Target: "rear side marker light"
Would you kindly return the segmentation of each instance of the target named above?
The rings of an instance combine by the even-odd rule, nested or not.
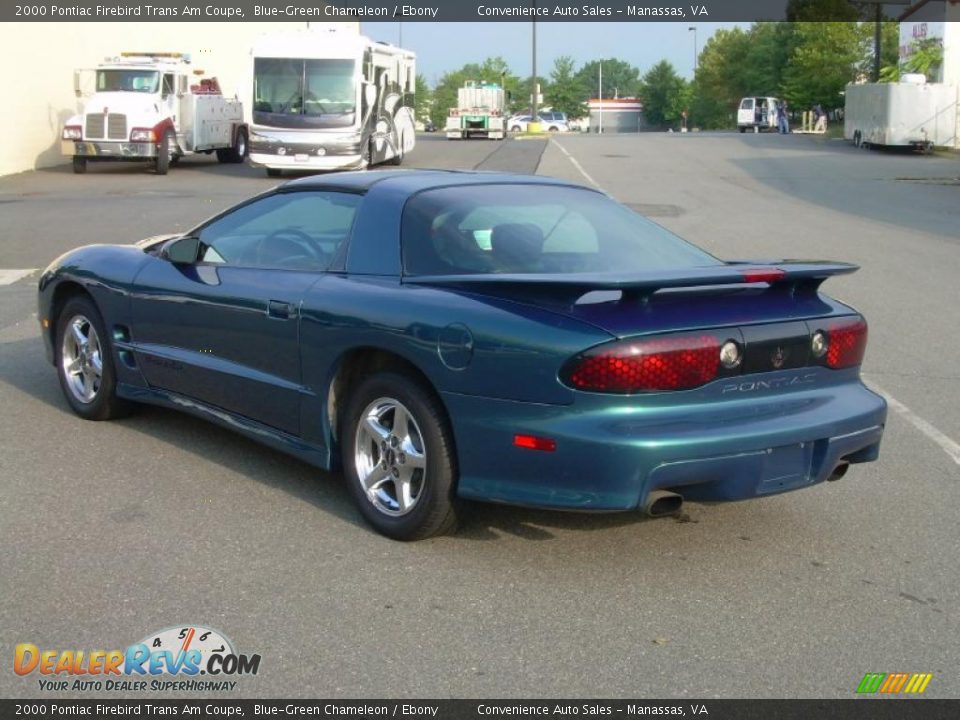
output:
[[[548,452],[554,452],[556,449],[556,442],[552,439],[522,434],[516,434],[513,439],[514,446],[526,449],[543,451]]]
[[[840,369],[860,365],[864,356],[868,334],[866,321],[861,317],[836,320],[829,323],[826,330],[827,346],[825,355],[826,365],[833,369]]]
[[[575,388],[587,391],[624,394],[691,389],[706,384],[717,377],[721,362],[721,340],[714,334],[685,333],[631,341],[617,342],[597,347],[571,360],[562,373],[563,382]]]

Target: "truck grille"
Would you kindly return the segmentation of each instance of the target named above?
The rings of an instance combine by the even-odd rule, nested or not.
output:
[[[86,118],[85,137],[90,138],[104,138],[104,115],[100,114],[88,114]]]
[[[113,140],[125,140],[127,137],[127,123],[125,115],[115,113],[106,115],[97,113],[86,115],[85,137],[89,139],[100,139],[105,138]]]
[[[125,140],[127,137],[126,124],[126,116],[122,114],[109,114],[107,117],[107,138],[117,140]]]

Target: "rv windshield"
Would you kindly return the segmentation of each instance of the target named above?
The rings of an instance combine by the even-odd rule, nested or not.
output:
[[[254,102],[253,115],[254,123],[263,126],[286,128],[316,128],[347,127],[354,124],[356,113],[357,89],[355,74],[356,64],[353,60],[331,59],[256,58],[254,66]]]
[[[132,92],[155,93],[159,91],[159,75],[158,71],[125,69],[97,70],[97,77],[96,88],[98,92]]]

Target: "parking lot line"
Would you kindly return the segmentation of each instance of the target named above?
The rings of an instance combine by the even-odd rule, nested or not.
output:
[[[942,448],[955,463],[960,465],[960,445],[930,423],[918,415],[891,395],[871,379],[867,384],[876,392],[886,399],[890,408],[899,414],[916,428]]]
[[[0,286],[9,285],[31,274],[36,271],[36,268],[31,268],[29,269],[0,269]]]
[[[601,186],[590,176],[575,158],[555,139],[551,138],[550,142],[556,146],[570,161],[573,165],[583,176],[588,182],[596,188],[602,190]]]

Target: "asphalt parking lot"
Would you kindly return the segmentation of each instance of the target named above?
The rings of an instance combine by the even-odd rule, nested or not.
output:
[[[68,411],[52,367],[45,363],[35,315],[35,270],[72,247],[93,242],[124,242],[181,229],[276,183],[255,169],[187,159],[164,178],[127,164],[94,168],[82,177],[63,167],[0,178],[0,270],[24,270],[24,278],[0,271],[0,515],[0,575],[7,590],[0,611],[0,642],[8,658],[21,641],[49,648],[122,648],[159,628],[198,623],[222,630],[242,652],[262,654],[260,674],[242,679],[236,692],[244,697],[327,696],[370,697],[850,697],[865,672],[933,672],[926,696],[960,696],[960,537],[955,512],[960,503],[960,322],[960,159],[858,151],[842,142],[793,136],[703,133],[459,142],[424,136],[407,159],[407,166],[496,169],[558,176],[596,185],[710,251],[728,258],[811,257],[858,262],[861,272],[829,281],[824,289],[863,311],[872,325],[863,376],[893,399],[880,462],[853,468],[842,481],[742,504],[688,505],[680,519],[650,520],[638,515],[580,515],[474,505],[457,535],[413,544],[398,544],[373,533],[361,521],[341,480],[198,420],[153,407],[111,424],[84,422]],[[0,672],[0,696],[39,696],[38,681]]]

